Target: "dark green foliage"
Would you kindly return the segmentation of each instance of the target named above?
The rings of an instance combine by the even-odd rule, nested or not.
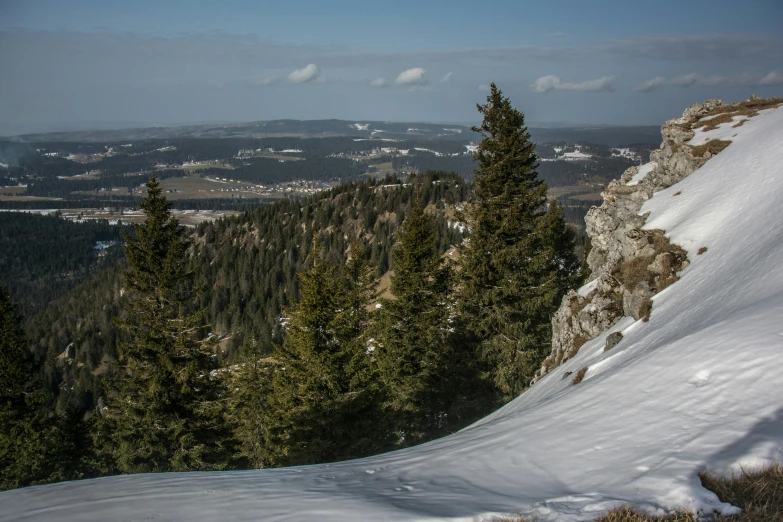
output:
[[[147,185],[147,196],[140,206],[146,216],[144,224],[134,226],[135,237],[127,236],[125,250],[128,267],[125,277],[125,290],[129,293],[126,315],[118,324],[128,335],[128,341],[120,345],[120,362],[112,379],[106,407],[101,410],[96,433],[96,444],[109,465],[124,473],[223,469],[229,460],[228,427],[221,418],[220,403],[223,392],[220,380],[211,377],[210,372],[214,367],[203,326],[203,311],[187,314],[186,303],[194,298],[193,275],[187,256],[189,242],[171,212],[154,175]]]
[[[362,333],[368,320],[366,309],[374,293],[375,284],[371,277],[371,271],[360,253],[356,251],[344,274],[340,274],[336,266],[318,259],[319,253],[315,250],[312,268],[300,274],[300,297],[287,313],[286,340],[275,352],[270,405],[270,440],[268,448],[268,462],[272,465],[289,465],[341,460],[376,453],[386,446],[384,420],[380,410],[381,396],[373,368],[372,354],[367,351]]]
[[[81,419],[81,411],[72,411],[63,417],[50,414],[51,406],[49,397],[44,391],[40,365],[28,351],[21,326],[21,317],[16,314],[16,305],[11,301],[9,292],[0,284],[0,490],[82,477],[86,467],[86,456],[89,452],[86,435],[86,425]]]
[[[228,402],[226,414],[227,421],[233,428],[233,436],[236,443],[236,451],[234,458],[237,468],[259,468],[266,467],[269,441],[269,422],[270,418],[269,397],[271,390],[271,360],[264,357],[255,335],[252,333],[245,337],[238,366],[230,372]]]
[[[28,318],[43,310],[59,296],[95,274],[99,270],[115,262],[122,254],[120,245],[122,227],[111,225],[105,220],[76,223],[63,219],[56,215],[42,215],[18,212],[7,212],[0,215],[0,282],[8,288],[13,299],[20,304],[23,315]],[[113,246],[100,250],[95,248],[98,241]]]
[[[382,299],[376,335],[378,361],[383,381],[389,391],[389,408],[394,417],[395,428],[406,446],[432,438],[446,429],[450,394],[447,368],[452,357],[449,339],[449,318],[451,310],[452,273],[450,267],[445,265],[435,242],[435,228],[432,218],[424,213],[417,197],[407,213],[400,236],[399,244],[393,254],[395,274],[391,278],[391,299]]]
[[[546,184],[537,177],[535,149],[524,124],[524,115],[513,107],[493,83],[486,104],[477,106],[484,117],[481,126],[473,129],[484,136],[475,155],[479,168],[475,171],[474,196],[467,215],[471,232],[469,244],[462,252],[462,288],[460,298],[460,314],[467,332],[474,337],[487,364],[486,373],[503,397],[512,398],[524,390],[550,347],[551,331],[550,318],[565,291],[572,285],[579,267],[573,252],[572,236],[566,228],[561,208],[553,202],[547,207]]]

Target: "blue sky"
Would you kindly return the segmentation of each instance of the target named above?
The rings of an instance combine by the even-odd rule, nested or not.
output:
[[[476,120],[475,104],[483,100],[487,83],[496,82],[531,122],[567,121],[576,123],[657,124],[680,113],[688,104],[715,96],[734,101],[751,95],[783,95],[783,2],[777,0],[713,1],[493,1],[310,1],[244,2],[162,1],[152,2],[0,0],[0,134],[15,130],[121,124],[145,125],[213,121],[246,121],[281,118],[464,122]]]

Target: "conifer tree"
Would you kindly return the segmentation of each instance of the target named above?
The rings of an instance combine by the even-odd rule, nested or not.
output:
[[[456,389],[448,389],[448,366],[450,361],[449,332],[451,269],[445,265],[436,245],[434,224],[431,217],[425,214],[417,194],[410,206],[399,235],[399,244],[393,251],[394,273],[391,279],[391,299],[382,299],[377,328],[378,349],[377,354],[381,375],[390,395],[388,404],[401,440],[408,445],[432,438],[446,430],[448,405]]]
[[[188,254],[189,241],[171,212],[169,203],[163,195],[157,178],[153,175],[147,185],[147,195],[139,205],[145,216],[144,224],[134,226],[135,236],[125,236],[125,251],[128,267],[124,280],[128,299],[124,317],[118,324],[128,337],[119,350],[119,364],[107,395],[107,403],[98,421],[96,444],[111,466],[123,473],[221,469],[226,466],[230,452],[229,426],[221,418],[219,401],[224,397],[221,382],[210,375],[213,365],[203,322],[204,310],[188,315],[186,305],[196,297]]]
[[[86,469],[85,458],[90,449],[81,447],[84,438],[81,433],[86,425],[81,419],[81,412],[69,412],[63,417],[54,414],[52,402],[44,387],[41,364],[36,361],[27,347],[19,316],[7,290],[0,284],[0,490],[79,478],[83,475]]]
[[[241,353],[239,368],[231,374],[228,414],[228,420],[234,428],[233,434],[237,444],[236,459],[239,468],[261,468],[267,465],[270,417],[269,397],[272,392],[271,367],[270,362],[265,358],[254,332],[245,338]]]
[[[484,137],[473,157],[479,165],[475,172],[474,193],[467,214],[471,235],[462,255],[460,314],[466,333],[473,337],[486,364],[485,370],[503,399],[513,398],[527,387],[536,369],[551,347],[551,318],[564,293],[574,282],[579,266],[573,251],[571,234],[566,227],[562,211],[554,202],[547,204],[547,185],[537,177],[535,148],[525,127],[523,114],[511,106],[510,102],[493,83],[486,104],[477,105],[484,122],[474,129]]]
[[[300,297],[288,312],[285,342],[276,349],[274,356],[276,366],[272,380],[269,457],[269,465],[292,465],[341,460],[371,454],[382,448],[384,439],[378,412],[377,388],[373,386],[371,358],[357,333],[363,326],[363,318],[372,290],[367,284],[370,269],[357,260],[353,267],[349,263],[347,280],[340,276],[337,267],[319,259],[319,250],[312,252],[312,267],[299,275]]]

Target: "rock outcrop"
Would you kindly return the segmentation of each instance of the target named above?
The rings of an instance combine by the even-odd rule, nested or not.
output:
[[[571,291],[564,298],[552,321],[553,331],[552,351],[536,375],[536,381],[565,361],[574,356],[583,344],[609,328],[623,316],[645,319],[649,317],[653,295],[677,280],[677,273],[687,265],[685,252],[665,238],[662,230],[642,230],[647,215],[638,215],[642,205],[657,192],[679,182],[701,166],[711,157],[713,153],[687,144],[696,135],[693,129],[703,117],[722,112],[725,106],[721,100],[710,100],[687,108],[681,118],[668,121],[662,128],[663,141],[659,149],[651,153],[651,162],[643,166],[630,168],[618,180],[612,181],[602,195],[603,204],[590,210],[585,219],[587,232],[593,245],[586,259],[591,272],[590,281],[577,291]]]

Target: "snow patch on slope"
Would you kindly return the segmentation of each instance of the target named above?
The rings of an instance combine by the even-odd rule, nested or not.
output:
[[[624,318],[601,336],[586,343],[574,358],[559,366],[524,394],[490,416],[452,436],[406,450],[344,463],[283,469],[240,472],[159,474],[113,477],[16,490],[0,494],[0,520],[46,520],[56,516],[59,521],[138,520],[271,520],[368,521],[482,520],[493,514],[522,513],[547,521],[589,521],[615,505],[632,504],[658,515],[676,506],[706,512],[737,512],[701,486],[697,474],[703,468],[725,471],[771,462],[783,453],[783,409],[777,396],[783,387],[783,262],[783,138],[783,108],[756,116],[733,131],[732,144],[683,181],[656,194],[641,210],[649,213],[646,229],[666,229],[668,238],[687,249],[691,263],[679,281],[655,296],[651,318],[647,323]],[[621,342],[605,353],[605,337],[616,330],[624,333]],[[574,386],[566,373],[590,367],[583,382]]]
[[[639,183],[657,166],[657,162],[650,162],[641,166],[638,171],[627,184],[629,186],[637,185]]]

